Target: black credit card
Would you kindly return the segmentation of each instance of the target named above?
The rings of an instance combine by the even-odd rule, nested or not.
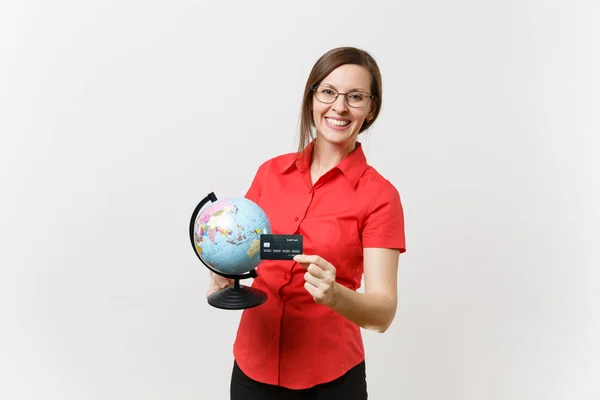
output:
[[[302,235],[269,234],[260,234],[260,260],[292,260],[295,255],[302,254],[303,248]]]

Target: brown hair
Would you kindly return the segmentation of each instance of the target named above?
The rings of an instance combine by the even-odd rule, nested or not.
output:
[[[314,137],[311,129],[315,126],[312,115],[313,87],[319,84],[333,71],[340,66],[348,64],[355,64],[366,68],[369,72],[371,76],[371,95],[376,97],[371,101],[370,106],[372,110],[370,114],[373,117],[367,121],[366,119],[358,132],[360,133],[369,128],[375,121],[380,111],[382,102],[382,81],[380,71],[378,65],[370,54],[363,50],[352,47],[341,47],[330,50],[319,58],[313,67],[306,82],[301,110],[300,127],[300,133],[298,147],[298,153],[301,153]]]

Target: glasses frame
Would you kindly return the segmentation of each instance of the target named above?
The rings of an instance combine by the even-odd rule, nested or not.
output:
[[[340,95],[344,95],[344,100],[346,104],[350,107],[355,108],[364,108],[368,106],[370,102],[376,98],[376,96],[369,94],[371,93],[360,91],[355,91],[347,93],[340,92],[336,89],[328,86],[323,86],[337,93],[334,98],[332,102],[326,102],[319,99],[316,94],[316,90],[320,85],[314,85],[311,89],[315,98],[320,102],[324,104],[331,104],[335,103]],[[363,93],[369,95],[368,100],[364,106],[355,106],[350,104],[346,95],[350,93]]]

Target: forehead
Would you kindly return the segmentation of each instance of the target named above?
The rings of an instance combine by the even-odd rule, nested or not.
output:
[[[337,68],[324,78],[321,84],[329,85],[341,91],[352,90],[358,90],[369,91],[371,86],[371,77],[369,72],[365,67],[353,64],[346,64]]]

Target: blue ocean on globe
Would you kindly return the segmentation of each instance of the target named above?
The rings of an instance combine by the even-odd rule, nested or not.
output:
[[[218,200],[205,206],[197,215],[194,226],[194,240],[196,251],[203,261],[215,270],[226,274],[237,275],[243,274],[257,267],[260,262],[260,234],[271,234],[271,227],[267,215],[257,204],[243,197],[237,198],[226,198]]]

